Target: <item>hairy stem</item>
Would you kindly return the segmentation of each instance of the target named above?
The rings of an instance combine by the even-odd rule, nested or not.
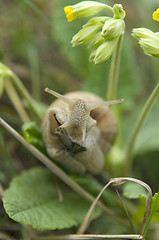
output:
[[[135,144],[136,139],[138,134],[139,133],[142,126],[152,106],[152,105],[156,99],[159,94],[159,82],[157,85],[150,96],[145,104],[145,105],[142,112],[141,113],[136,123],[129,141],[126,154],[126,166],[125,171],[128,175],[130,173],[132,166],[133,158],[133,152]]]
[[[118,40],[116,48],[113,54],[112,59],[110,70],[109,80],[108,82],[107,99],[109,101],[113,99],[114,99],[117,85],[118,81],[119,70],[120,60],[121,51],[123,35],[121,35]]]

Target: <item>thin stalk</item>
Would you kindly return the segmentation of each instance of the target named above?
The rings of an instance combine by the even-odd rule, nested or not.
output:
[[[29,122],[30,120],[30,119],[22,104],[22,103],[13,85],[10,79],[6,79],[5,82],[4,87],[5,85],[5,89],[13,105],[18,113],[18,114],[20,117],[23,123]]]
[[[33,99],[29,93],[21,82],[19,78],[13,73],[12,72],[12,76],[11,76],[14,83],[22,95],[27,101],[29,104],[31,109],[38,119],[40,122],[42,119],[42,117],[38,109],[37,108]]]
[[[117,86],[118,81],[119,69],[120,61],[121,51],[123,35],[121,35],[118,40],[116,48],[113,54],[112,59],[110,70],[108,85],[107,96],[107,100],[109,101],[113,99],[114,99]]]
[[[66,235],[58,235],[48,236],[42,237],[40,236],[37,238],[34,239],[43,240],[56,240],[54,239],[59,240],[75,240],[79,239],[78,240],[82,239],[84,240],[84,239],[86,240],[91,239],[89,240],[94,239],[96,240],[101,239],[105,240],[103,239],[118,239],[122,240],[120,239],[137,240],[144,240],[143,236],[142,236],[138,234],[129,234],[119,235],[121,234],[117,235],[108,235],[92,234],[70,234]]]
[[[129,141],[126,154],[126,166],[125,171],[128,175],[130,173],[132,165],[133,158],[132,157],[136,139],[138,134],[139,133],[142,126],[152,106],[156,99],[159,94],[159,82],[157,85],[150,96],[145,104],[145,105],[142,112],[141,113],[136,123]]]
[[[71,188],[77,193],[81,196],[88,200],[88,201],[93,202],[95,199],[95,197],[93,196],[79,185],[75,182],[61,169],[54,163],[37,149],[32,145],[30,144],[17,132],[8,124],[1,118],[0,119],[0,124],[8,130],[15,138],[29,150],[32,154],[52,172],[59,178],[67,185]],[[98,200],[97,204],[101,209],[118,221],[125,225],[128,225],[128,222],[124,219],[118,216],[114,213],[107,207],[101,202],[99,201]]]

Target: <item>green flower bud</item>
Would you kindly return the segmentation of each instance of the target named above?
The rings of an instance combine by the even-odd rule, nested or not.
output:
[[[125,24],[123,20],[121,19],[110,19],[106,21],[102,29],[102,33],[101,34],[106,38],[104,39],[110,40],[114,38],[117,38],[123,34],[124,34],[125,26]]]
[[[92,39],[90,42],[89,47],[94,46],[97,48],[98,47],[105,41],[105,39],[101,34],[101,32],[98,32]]]
[[[139,40],[139,43],[145,54],[150,56],[154,56],[159,58],[159,37],[155,37],[157,38],[143,38]]]
[[[90,55],[89,60],[91,62],[93,62],[95,57],[96,51],[97,50],[93,50]]]
[[[96,33],[103,25],[105,21],[106,18],[107,20],[107,17],[97,17],[93,18],[87,22],[77,34],[73,37],[71,42],[73,47],[84,44],[86,44],[94,37]]]
[[[134,28],[132,32],[132,36],[138,39],[139,40],[142,38],[146,38],[153,37],[151,38],[155,37],[155,33],[152,31],[146,28]]]
[[[115,39],[113,40],[104,42],[103,44],[98,47],[95,53],[95,55],[94,60],[93,60],[95,64],[100,63],[108,59],[112,54],[116,46],[117,40],[119,39]]]
[[[123,9],[123,8],[121,4],[116,4],[113,6],[114,18],[115,19],[124,19],[126,14],[124,10]]]
[[[139,43],[145,54],[151,56],[159,57],[159,32],[154,33],[154,32],[146,28],[135,28],[137,29],[133,29],[133,31],[132,36],[136,37],[139,41]]]

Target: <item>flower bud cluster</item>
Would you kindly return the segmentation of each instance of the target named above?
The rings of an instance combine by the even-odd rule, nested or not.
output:
[[[112,54],[116,46],[119,37],[124,34],[125,28],[124,18],[125,16],[125,12],[123,9],[121,4],[116,4],[112,7],[105,4],[93,1],[83,1],[79,3],[71,6],[64,7],[64,9],[69,22],[76,18],[85,17],[91,16],[99,12],[103,9],[106,8],[110,9],[113,13],[114,17],[95,17],[89,20],[75,36],[73,37],[71,42],[73,47],[80,45],[86,44],[90,47],[94,48],[90,56],[90,61],[92,61],[96,64],[104,61],[108,59]]]
[[[139,43],[145,54],[151,56],[159,57],[159,32],[154,32],[146,28],[134,28],[133,31],[132,35],[139,40]]]

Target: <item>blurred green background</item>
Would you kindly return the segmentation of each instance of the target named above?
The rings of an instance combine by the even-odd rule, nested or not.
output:
[[[95,93],[104,98],[106,93],[109,70],[111,59],[98,65],[93,64],[88,61],[90,50],[84,46],[72,48],[70,42],[72,37],[81,27],[88,20],[85,18],[76,20],[70,23],[68,23],[63,10],[64,6],[79,2],[75,0],[53,0],[49,1],[37,0],[32,1],[28,0],[0,0],[0,61],[5,64],[16,73],[33,97],[33,98],[47,106],[52,102],[53,98],[44,92],[46,86],[62,94],[67,92],[81,89]],[[155,9],[159,7],[159,0],[122,0],[120,1],[101,1],[113,6],[114,3],[121,3],[126,13],[126,31],[123,43],[119,79],[116,98],[125,98],[125,103],[120,106],[118,112],[116,113],[119,120],[120,135],[117,144],[121,153],[123,153],[135,122],[145,102],[159,80],[159,60],[155,58],[144,55],[137,42],[131,35],[132,28],[141,27],[145,27],[155,31],[159,31],[159,24],[152,19],[152,14]],[[152,188],[155,193],[159,189],[159,101],[156,101],[138,137],[135,147],[133,170],[134,175],[142,180],[146,181]],[[0,126],[0,181],[4,187],[7,187],[11,178],[18,172],[36,165],[35,159],[11,136]],[[0,99],[0,115],[10,124],[20,132],[22,124],[5,91]],[[114,160],[111,164],[111,156],[108,160],[110,174],[116,176],[120,173],[120,164],[123,164],[123,159],[118,156],[115,151],[118,161]],[[108,10],[107,15],[111,14]]]

